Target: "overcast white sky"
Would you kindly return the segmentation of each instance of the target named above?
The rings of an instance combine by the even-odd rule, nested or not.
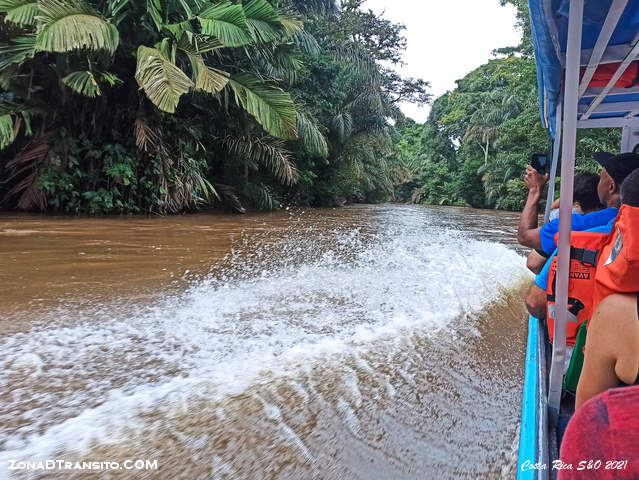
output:
[[[408,41],[408,47],[404,57],[406,65],[400,70],[403,75],[422,78],[430,82],[434,98],[456,87],[455,81],[464,77],[468,73],[492,58],[491,52],[497,48],[517,45],[522,35],[515,28],[515,8],[511,6],[501,7],[498,0],[367,0],[365,7],[379,13],[385,11],[385,18],[406,25],[405,35]],[[428,109],[420,109],[412,105],[402,107],[405,114],[420,122],[426,121]]]

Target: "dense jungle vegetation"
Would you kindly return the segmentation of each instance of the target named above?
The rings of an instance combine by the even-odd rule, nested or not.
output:
[[[536,75],[526,0],[499,0],[517,8],[522,44],[494,51],[496,57],[459,80],[455,89],[434,100],[428,121],[422,125],[405,118],[399,109],[402,102],[429,103],[428,82],[399,76],[393,68],[401,65],[406,42],[402,27],[368,11],[364,1],[297,0],[0,0],[0,208],[78,213],[174,213],[212,207],[244,212],[246,208],[272,209],[284,205],[337,206],[345,203],[393,201],[521,210],[527,193],[521,175],[532,152],[550,152],[550,139],[539,120]],[[618,149],[619,132],[612,130],[579,131],[578,170],[595,170],[591,152]]]
[[[536,71],[529,18],[528,2],[524,0],[501,0],[502,5],[511,4],[516,7],[519,26],[523,33],[521,44],[515,47],[496,50],[494,59],[476,69],[457,82],[457,88],[434,100],[428,121],[423,126],[410,121],[400,123],[401,141],[398,147],[401,161],[414,175],[412,180],[397,187],[398,197],[405,201],[447,205],[468,205],[476,207],[522,210],[528,192],[523,181],[523,173],[532,153],[549,153],[551,148],[549,133],[541,127],[539,114]],[[618,151],[620,140],[619,129],[579,130],[577,149],[577,170],[582,171],[599,171],[591,158],[594,151]]]
[[[175,213],[215,205],[241,212],[248,207],[275,208],[282,204],[337,205],[352,201],[383,201],[394,197],[394,187],[409,178],[394,152],[399,137],[392,123],[403,121],[399,102],[428,102],[427,82],[400,77],[388,68],[400,63],[405,43],[402,28],[362,8],[363,0],[342,1],[340,8],[331,0],[0,0],[0,198],[3,208],[101,214],[125,212]]]

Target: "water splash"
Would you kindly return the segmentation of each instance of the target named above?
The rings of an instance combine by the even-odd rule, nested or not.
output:
[[[230,395],[240,395],[252,386],[271,382],[273,378],[291,377],[312,365],[324,364],[331,358],[357,354],[419,335],[456,335],[452,323],[484,308],[526,277],[523,258],[503,245],[477,240],[453,230],[434,229],[400,222],[377,231],[356,226],[330,231],[293,226],[275,240],[247,233],[236,244],[230,255],[205,278],[193,277],[187,291],[144,309],[131,305],[100,305],[84,311],[60,311],[38,322],[40,328],[10,336],[0,343],[0,406],[0,463],[10,458],[46,458],[56,454],[90,449],[96,442],[115,445],[148,428],[146,416],[164,410],[188,412],[203,399],[220,401]],[[334,402],[353,435],[361,430],[355,411],[363,403],[354,372],[342,375],[347,390]],[[283,420],[283,433],[307,459],[314,457],[302,440]],[[264,407],[266,417],[277,423],[278,406]],[[393,395],[394,388],[387,378],[383,389]]]

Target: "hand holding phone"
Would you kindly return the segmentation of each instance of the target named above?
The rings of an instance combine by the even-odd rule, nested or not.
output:
[[[530,164],[539,174],[544,175],[548,172],[548,156],[545,154],[533,154],[531,160]]]

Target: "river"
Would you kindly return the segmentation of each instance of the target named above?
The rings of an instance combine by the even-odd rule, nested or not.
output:
[[[457,208],[384,205],[318,210],[295,209],[268,214],[233,215],[207,214],[167,217],[77,218],[0,214],[0,478],[253,479],[439,479],[512,478],[515,472],[527,322],[522,297],[531,278],[514,243],[517,214]],[[10,460],[34,462],[54,459],[72,461],[158,460],[147,469],[115,471],[8,469]]]

